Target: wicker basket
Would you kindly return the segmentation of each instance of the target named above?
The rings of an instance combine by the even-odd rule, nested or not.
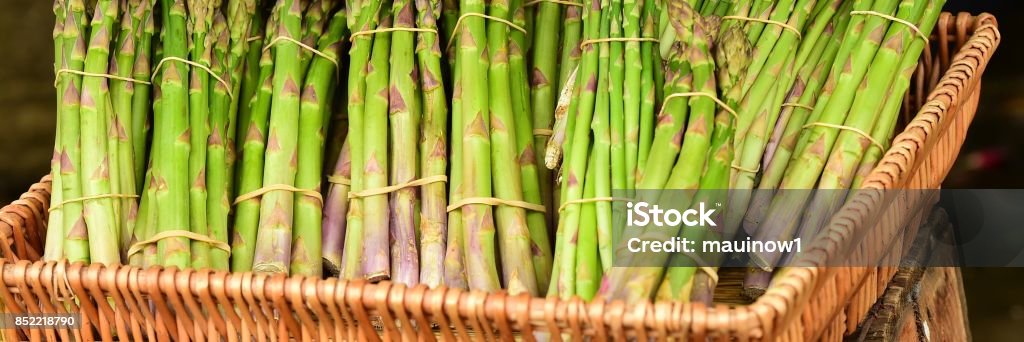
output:
[[[5,340],[76,338],[80,340],[113,339],[183,340],[187,339],[268,340],[310,339],[383,340],[442,338],[530,339],[542,332],[551,339],[593,337],[599,340],[680,337],[699,341],[708,337],[724,340],[839,340],[858,326],[895,272],[893,267],[823,267],[822,260],[839,256],[900,258],[899,252],[876,256],[869,252],[904,243],[903,237],[912,235],[921,219],[920,209],[936,200],[919,196],[874,196],[868,192],[854,198],[830,221],[825,242],[808,251],[817,256],[779,279],[760,299],[749,305],[714,305],[663,303],[626,306],[622,302],[590,303],[447,289],[408,288],[387,283],[345,282],[340,280],[175,270],[38,262],[45,234],[50,182],[46,177],[0,213],[0,268],[0,304],[6,313],[80,312],[86,329],[44,330],[3,330]],[[931,40],[933,49],[924,55],[904,108],[906,126],[863,186],[874,189],[938,189],[957,155],[977,107],[981,76],[1000,39],[995,18],[989,15],[943,14]],[[866,218],[882,216],[878,224],[864,224]]]

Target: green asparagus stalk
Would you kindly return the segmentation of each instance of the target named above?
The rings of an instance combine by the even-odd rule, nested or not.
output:
[[[354,37],[349,53],[349,64],[347,89],[348,93],[347,100],[350,126],[357,129],[350,129],[349,136],[352,176],[351,192],[364,190],[364,152],[364,131],[359,127],[364,127],[364,111],[366,88],[367,67],[369,63],[375,35],[365,34]],[[345,245],[342,258],[341,277],[345,279],[354,279],[362,276],[362,265],[364,233],[363,216],[363,200],[359,198],[352,198],[350,204],[346,227]],[[348,6],[359,19],[350,22],[350,30],[354,33],[377,28],[380,15],[379,10],[382,6],[380,0],[365,0],[362,5],[373,10],[362,10],[360,6]]]
[[[641,49],[641,42],[632,41],[624,43],[624,73],[622,81],[623,118],[622,139],[624,140],[623,167],[624,178],[621,190],[634,188],[636,183],[636,174],[638,167],[640,149],[641,123],[641,101],[647,94],[641,91],[642,75],[644,71]],[[623,0],[623,11],[625,15],[622,25],[624,38],[633,39],[639,39],[641,32],[640,12],[643,0]],[[617,83],[613,79],[613,84]]]
[[[652,42],[646,41],[641,43],[640,48],[641,68],[639,91],[642,95],[639,112],[639,127],[636,168],[632,175],[634,188],[639,187],[641,179],[640,175],[646,168],[648,158],[654,137],[655,125],[655,112],[660,91],[662,85],[656,79],[657,70],[661,69],[660,57],[658,58],[658,47]],[[642,1],[642,7],[643,14],[641,37],[650,39],[655,38],[657,25],[655,21],[653,1]]]
[[[556,210],[550,200],[551,190],[545,178],[551,176],[547,173],[538,172],[547,168],[539,167],[535,152],[533,128],[546,126],[534,126],[530,119],[535,116],[531,114],[530,97],[531,88],[528,79],[528,72],[524,56],[526,35],[517,29],[509,32],[511,38],[509,44],[509,59],[513,115],[514,121],[517,159],[520,169],[523,189],[522,196],[526,202],[538,205],[547,205],[550,214]],[[530,254],[532,258],[539,294],[543,294],[549,286],[550,282],[552,259],[547,217],[544,212],[528,211],[526,224],[529,231],[530,241]],[[518,8],[513,15],[513,23],[524,25],[525,7],[518,6],[520,1],[516,0],[512,2],[512,8]]]
[[[465,128],[463,124],[462,99],[462,79],[460,69],[457,64],[453,69],[452,105],[451,110],[451,145],[449,203],[456,203],[462,199],[465,183],[463,179],[463,144],[462,133]],[[464,253],[468,250],[465,245],[466,237],[462,217],[462,209],[448,211],[447,222],[448,220],[446,246],[443,265],[444,271],[444,283],[446,287],[461,289],[468,289],[468,278],[466,272],[466,262]]]
[[[151,121],[150,113],[152,109],[151,100],[151,91],[152,85],[139,83],[134,85],[134,91],[132,95],[130,131],[132,152],[134,164],[134,178],[136,182],[136,189],[142,191],[146,170],[149,166],[148,145],[148,139]],[[139,5],[144,8],[143,21],[140,25],[141,31],[136,42],[135,59],[133,65],[132,77],[138,80],[149,81],[151,77],[152,38],[155,33],[154,1],[144,1]]]
[[[346,218],[348,210],[348,196],[350,189],[350,184],[346,184],[338,179],[351,179],[351,158],[349,141],[346,139],[341,150],[338,160],[329,176],[335,178],[328,187],[323,210],[322,229],[322,248],[324,273],[329,276],[339,275],[342,261],[342,252],[346,231]]]
[[[391,34],[389,96],[388,116],[390,127],[390,170],[390,184],[403,184],[418,178],[418,170],[417,159],[421,113],[418,73],[414,53],[415,33],[408,31],[396,31]],[[418,201],[416,189],[409,187],[391,193],[389,220],[392,240],[390,244],[391,270],[391,280],[411,287],[419,282],[419,256],[417,248],[416,218],[417,212],[416,206]],[[415,28],[415,10],[411,0],[394,0],[392,8],[395,28]]]
[[[244,137],[236,141],[235,151],[242,153],[246,141],[245,137],[249,129],[251,102],[261,85],[260,70],[260,63],[263,53],[262,48],[265,37],[261,36],[264,32],[265,24],[262,11],[255,11],[252,17],[249,31],[244,43],[248,45],[244,60],[239,62],[244,68],[240,83],[231,83],[240,85],[240,89],[238,99],[236,136]],[[242,171],[234,174],[235,179],[234,184],[239,186]],[[232,26],[233,34],[235,26]]]
[[[577,279],[575,292],[580,298],[590,301],[597,292],[602,274],[602,265],[599,253],[597,224],[598,216],[594,203],[586,203],[581,205],[581,224],[579,229],[577,255],[578,264],[575,275]],[[596,197],[596,191],[595,172],[597,171],[595,153],[590,153],[583,195],[586,199]]]
[[[153,233],[183,230],[189,230],[189,178],[188,168],[181,166],[189,164],[189,92],[186,83],[189,78],[189,67],[184,62],[168,60],[162,65],[159,89],[162,100],[159,113],[154,112],[154,145],[153,181],[155,206],[150,208],[159,208],[160,215]],[[162,0],[163,26],[163,56],[184,59],[188,58],[188,38],[186,31],[186,11],[185,2],[181,0]],[[182,237],[173,237],[158,241],[158,253],[162,258],[161,263],[165,266],[188,268],[191,260],[189,240]]]
[[[490,118],[491,175],[495,197],[506,200],[522,201],[523,189],[521,171],[518,162],[515,124],[511,98],[508,94],[513,91],[510,77],[508,27],[499,23],[487,25],[487,47],[489,66],[487,78],[489,91],[488,95]],[[511,293],[527,292],[534,296],[538,294],[536,278],[531,256],[531,247],[530,234],[526,224],[526,209],[503,205],[495,209],[499,251],[501,255],[504,286]],[[511,19],[510,1],[506,0],[491,1],[488,15],[507,20]]]
[[[424,177],[444,176],[448,168],[447,139],[448,112],[441,64],[440,36],[432,33],[422,33],[417,35],[417,43],[416,50],[422,100],[422,119],[420,148],[420,173]],[[420,257],[420,281],[432,288],[444,284],[444,264],[446,249],[447,206],[446,187],[444,183],[434,183],[421,186]],[[416,27],[423,29],[438,30],[437,17],[440,13],[440,0],[415,0],[417,14]]]
[[[546,129],[553,126],[555,119],[554,111],[559,93],[559,54],[553,53],[559,49],[562,27],[562,5],[550,2],[539,2],[532,7],[535,18],[531,32],[532,36],[529,77],[530,91],[528,100],[531,105],[532,118],[528,121],[533,128]],[[548,208],[547,217],[548,222],[553,222],[557,219],[554,210],[552,177],[550,171],[540,164],[544,161],[534,158],[538,164],[535,171],[538,175],[541,197]],[[534,147],[533,156],[544,155],[549,136],[536,135],[530,145]],[[546,288],[547,282],[542,279],[550,277],[549,273],[538,277],[541,289]],[[575,7],[567,4],[566,8]],[[517,30],[510,34],[517,34]],[[521,47],[526,53],[525,47]],[[539,267],[535,261],[535,266]]]
[[[375,35],[372,56],[366,80],[366,101],[364,124],[364,148],[362,152],[362,173],[364,177],[364,189],[378,189],[388,185],[388,157],[387,153],[388,133],[388,123],[387,119],[389,103],[388,79],[390,66],[388,58],[391,44],[391,33],[377,33]],[[390,278],[391,269],[388,251],[389,245],[389,212],[387,194],[382,194],[362,198],[363,210],[362,219],[365,226],[363,246],[363,262],[362,271],[365,277],[372,281]],[[380,28],[392,27],[392,20],[389,10],[385,10]]]
[[[299,48],[295,43],[283,40],[274,45],[274,65],[273,92],[267,138],[264,173],[264,186],[277,185],[294,186],[296,173],[295,159],[297,151],[298,115],[300,108],[300,88],[303,78],[299,57]],[[253,263],[253,272],[280,273],[287,273],[290,259],[293,222],[294,193],[285,191],[271,191],[262,196],[260,204],[260,218]],[[277,34],[280,37],[298,37],[301,32],[301,20],[302,10],[300,0],[282,0],[278,2],[280,18]]]
[[[575,85],[581,90],[580,96],[574,98],[574,102],[578,101],[575,110],[570,106],[568,115],[573,118],[573,123],[570,150],[566,153],[567,165],[563,166],[565,194],[561,200],[565,202],[579,200],[583,195],[583,178],[586,173],[587,157],[591,149],[590,128],[594,112],[596,92],[598,91],[598,57],[597,44],[588,44],[583,48],[580,68]],[[577,267],[577,240],[572,238],[578,235],[581,213],[579,203],[565,206],[561,214],[558,227],[558,233],[561,237],[558,248],[562,253],[556,262],[559,266],[557,282],[557,293],[562,298],[569,298],[575,294],[576,286],[575,274]],[[601,1],[586,1],[582,20],[584,24],[584,37],[588,40],[600,38]]]
[[[273,69],[274,61],[270,50],[264,50],[261,54],[259,65],[259,81],[261,85],[249,103],[249,120],[240,122],[240,126],[247,127],[241,152],[242,154],[237,193],[243,195],[256,190],[263,186],[263,167],[265,162],[266,138],[273,86]],[[235,203],[234,232],[232,242],[232,271],[239,272],[252,270],[256,243],[257,231],[260,215],[260,198],[253,198]],[[267,24],[268,28],[274,25]]]
[[[329,115],[333,90],[337,79],[336,67],[333,61],[328,59],[338,60],[347,28],[344,11],[338,11],[331,18],[326,34],[320,38],[317,49],[328,57],[314,56],[309,68],[302,93],[299,121],[301,133],[298,139],[297,153],[298,159],[296,182],[296,187],[303,189],[316,189],[319,193],[320,187],[326,129],[325,124]],[[323,204],[319,199],[307,195],[296,194],[295,213],[290,274],[297,275],[319,276],[322,272],[322,241],[321,237]]]
[[[116,193],[128,195],[137,195],[136,186],[131,129],[133,125],[132,100],[136,83],[122,80],[109,79],[111,101],[113,102],[108,147],[111,157],[119,166],[113,171],[117,176],[117,184],[112,184],[112,190]],[[117,50],[110,66],[110,73],[127,79],[133,77],[133,66],[135,62],[137,38],[141,37],[146,9],[139,0],[134,0],[127,3],[121,23],[121,29],[115,46]],[[137,204],[136,200],[121,200],[117,202],[121,228],[119,241],[123,244],[121,250],[127,250],[134,226]]]
[[[208,198],[206,174],[206,163],[207,145],[210,134],[210,74],[201,68],[193,67],[190,74],[189,95],[189,138],[190,144],[188,168],[190,230],[201,235],[208,235],[208,228],[206,211]],[[190,54],[191,60],[210,69],[212,63],[212,50],[215,37],[210,37],[210,29],[212,25],[214,4],[212,0],[199,1],[188,1],[189,31],[192,35]],[[206,268],[210,266],[209,255],[211,246],[205,241],[191,241],[191,265],[196,268]]]
[[[110,164],[114,155],[108,145],[108,133],[112,116],[107,79],[99,77],[87,77],[82,80],[82,89],[80,106],[82,196],[88,197],[110,195],[112,191]],[[120,199],[108,198],[99,198],[84,201],[84,213],[85,221],[89,228],[89,253],[91,262],[115,265],[120,263],[120,246],[119,219],[115,214],[115,207]],[[119,12],[119,2],[106,0],[97,2],[91,24],[88,49],[85,59],[84,71],[98,74],[107,73],[112,39]]]
[[[462,31],[456,32],[458,41],[456,61],[458,72],[463,80],[462,89],[462,135],[463,143],[462,170],[462,194],[465,198],[484,197],[491,197],[491,150],[488,71],[489,55],[485,52],[489,38],[485,18],[468,16],[463,19]],[[496,250],[493,242],[495,237],[495,225],[491,206],[482,204],[472,204],[461,207],[464,235],[466,272],[469,289],[492,291],[500,288],[496,257]],[[461,0],[460,7],[463,17],[470,13],[484,14],[486,2],[478,0]]]
[[[61,174],[61,129],[60,116],[57,117],[54,147],[50,163],[51,187],[51,208],[56,208],[49,212],[47,220],[48,226],[57,229],[62,227],[63,223],[62,209],[58,206],[63,202]],[[67,9],[63,0],[54,0],[53,9],[55,17],[55,22],[53,34],[54,46],[54,74],[59,78],[64,61],[65,54],[63,40]],[[51,233],[46,236],[43,260],[48,261],[57,261],[64,258],[64,233],[57,234]],[[58,87],[57,92],[57,111],[59,116],[63,103],[63,94]]]
[[[219,82],[214,81],[207,84],[209,105],[209,135],[206,140],[205,179],[207,194],[207,201],[201,204],[205,211],[206,225],[204,234],[214,240],[228,243],[228,213],[230,209],[229,172],[228,151],[233,144],[228,138],[228,132],[233,130],[229,112],[232,105],[230,95],[232,90]],[[230,79],[230,66],[227,59],[230,34],[228,30],[226,20],[222,14],[217,13],[211,27],[209,39],[212,43],[211,69],[214,75],[226,80]],[[227,252],[219,249],[202,246],[207,248],[207,265],[216,270],[229,270],[229,257]]]

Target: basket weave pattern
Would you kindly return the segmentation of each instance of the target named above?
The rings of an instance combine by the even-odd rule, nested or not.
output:
[[[38,262],[45,236],[50,179],[45,177],[18,200],[0,210],[0,302],[5,313],[81,312],[85,329],[43,330],[2,330],[6,340],[102,339],[163,340],[287,340],[332,339],[336,340],[463,339],[474,336],[489,339],[532,339],[535,332],[548,332],[551,339],[591,336],[599,340],[636,338],[642,340],[675,336],[698,341],[708,337],[724,340],[839,340],[856,328],[897,270],[893,267],[823,267],[824,261],[847,256],[864,260],[899,260],[904,237],[912,235],[921,219],[921,211],[937,199],[892,192],[865,192],[857,196],[832,218],[825,234],[807,253],[803,267],[790,269],[754,304],[743,306],[662,303],[627,306],[620,302],[583,302],[448,289],[408,288],[395,284],[218,272]],[[932,38],[932,51],[925,51],[903,110],[909,121],[863,186],[869,189],[937,189],[955,160],[977,108],[981,76],[1000,39],[995,17],[944,14]],[[882,217],[869,224],[869,217]]]

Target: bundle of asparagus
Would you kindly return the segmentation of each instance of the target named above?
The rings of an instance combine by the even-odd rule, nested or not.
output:
[[[504,288],[513,293],[526,292],[537,296],[545,286],[550,272],[550,250],[534,158],[533,128],[530,122],[529,89],[524,52],[526,48],[525,19],[520,1],[494,1],[486,4],[476,0],[463,0],[459,5],[460,15],[453,29],[451,44],[455,49],[452,136],[458,138],[453,145],[451,198],[448,247],[445,259],[446,282],[450,287],[465,284],[468,288],[491,291]],[[494,244],[494,237],[497,232],[498,248]]]
[[[900,105],[909,86],[909,80],[916,68],[917,61],[938,18],[943,1],[905,0],[901,1],[876,1],[869,7],[867,3],[855,4],[854,8],[870,8],[869,12],[856,12],[844,43],[848,41],[853,52],[848,55],[840,54],[848,68],[833,67],[831,78],[836,84],[826,102],[819,101],[812,116],[799,138],[795,151],[778,186],[782,189],[809,189],[815,186],[818,191],[781,191],[771,199],[761,217],[749,214],[748,222],[757,222],[759,226],[755,234],[758,239],[772,240],[799,237],[810,240],[828,223],[828,219],[841,207],[858,174],[873,167],[891,135],[897,119]],[[782,255],[774,253],[754,253],[750,258],[761,270],[754,269],[744,286],[750,296],[757,297],[767,286],[768,278],[760,273],[774,269]],[[912,25],[904,24],[874,13],[893,16]],[[864,158],[870,150],[872,158]],[[806,213],[800,217],[793,213]]]
[[[347,34],[346,12],[335,9],[335,2],[330,0],[314,0],[305,9],[300,0],[282,0],[277,3],[266,26],[258,82],[260,86],[250,101],[243,146],[239,182],[232,251],[232,270],[317,275],[322,273],[321,231],[323,199],[319,193],[322,175],[326,128],[338,76],[339,59]]]
[[[80,0],[57,0],[53,5],[56,21],[54,35],[58,125],[51,168],[54,183],[49,226],[59,234],[49,234],[44,258],[48,260],[62,259],[109,264],[120,264],[135,225],[137,188],[136,151],[144,150],[143,133],[133,132],[144,125],[149,109],[135,105],[148,98],[149,40],[152,35],[152,5],[143,1],[98,1],[87,6]],[[92,10],[91,21],[87,10]]]
[[[435,287],[444,283],[444,257],[446,246],[447,194],[445,184],[448,164],[447,139],[448,112],[441,70],[441,54],[437,23],[441,2],[425,0],[358,1],[348,5],[359,17],[349,23],[353,33],[348,83],[348,109],[350,130],[336,168],[336,179],[329,194],[328,205],[336,210],[329,212],[324,223],[325,241],[325,260],[346,279],[364,277],[373,280],[388,279],[411,286],[420,283]]]

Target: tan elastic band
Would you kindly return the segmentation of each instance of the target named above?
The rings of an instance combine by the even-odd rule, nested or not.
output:
[[[233,204],[236,205],[241,202],[259,197],[272,191],[286,191],[298,193],[317,199],[323,205],[323,200],[322,196],[319,192],[309,189],[302,189],[287,185],[281,184],[276,184],[274,185],[266,186],[244,194],[237,197]]]
[[[738,115],[736,111],[729,107],[715,95],[711,93],[701,92],[685,92],[681,93],[677,93],[671,94],[665,97],[662,102],[662,107],[658,114],[659,117],[664,111],[666,106],[665,105],[670,99],[680,97],[705,97],[709,98],[714,101],[725,110],[731,114],[734,119],[738,120]]]
[[[723,20],[733,20],[750,21],[774,25],[778,26],[795,34],[799,40],[803,38],[799,30],[792,26],[786,23],[782,22],[764,19],[739,16],[725,16],[720,19]]]
[[[815,109],[813,106],[801,104],[799,103],[785,103],[781,105],[783,106],[781,107],[792,107],[801,108],[813,111]]]
[[[452,204],[447,207],[447,212],[451,212],[460,208],[466,205],[475,204],[481,204],[491,206],[497,206],[502,205],[520,208],[527,210],[538,212],[546,212],[546,208],[542,205],[539,205],[522,201],[510,200],[506,200],[497,198],[485,197],[473,197],[462,199]]]
[[[452,30],[453,34],[446,46],[445,51],[450,50],[452,42],[455,42],[454,36],[460,32],[459,29],[464,19],[468,17],[478,17],[495,21],[505,24],[511,28],[519,31],[525,34],[529,34],[524,28],[517,25],[508,20],[479,13],[467,13],[460,16],[457,21]]]
[[[583,7],[583,4],[581,3],[569,1],[557,0],[534,0],[522,5],[525,7],[527,7],[535,5],[544,2],[574,6]]]
[[[562,212],[567,206],[575,204],[581,204],[601,202],[630,202],[636,200],[630,198],[608,197],[597,197],[595,198],[589,198],[570,200],[566,201],[558,208],[558,212]]]
[[[579,46],[581,50],[586,46],[591,44],[607,42],[652,42],[657,43],[661,42],[655,38],[644,37],[634,38],[621,37],[623,38],[608,38],[592,39],[581,42]]]
[[[447,176],[443,175],[437,175],[429,177],[423,178],[404,183],[379,188],[363,190],[362,191],[352,192],[348,194],[348,199],[360,198],[391,193],[405,188],[421,186],[423,185],[440,182],[447,182]]]
[[[351,179],[341,176],[336,176],[332,175],[327,177],[327,181],[330,183],[334,184],[347,185],[351,186]]]
[[[811,123],[807,124],[802,128],[807,128],[815,126],[825,127],[838,129],[850,131],[856,133],[869,140],[869,142],[877,147],[881,150],[885,150],[882,144],[877,141],[866,132],[857,128],[848,126],[831,124],[819,122]]]
[[[719,278],[716,270],[713,268],[700,257],[692,252],[681,251],[683,252],[679,253],[691,259],[695,263],[697,268],[705,273],[716,283],[719,281]]]
[[[224,242],[219,241],[207,236],[189,231],[183,230],[171,230],[159,233],[144,241],[137,242],[128,249],[127,254],[129,257],[139,252],[147,245],[152,244],[164,239],[176,237],[181,237],[196,241],[207,243],[213,247],[224,251],[231,255],[231,246]]]
[[[350,35],[349,40],[351,42],[357,37],[363,35],[368,35],[377,33],[396,32],[411,32],[432,33],[436,35],[439,33],[433,29],[405,27],[393,27],[391,28],[387,28],[377,29],[355,32]]]
[[[246,39],[246,42],[252,42],[264,39],[264,37],[262,36],[253,36]]]
[[[533,135],[538,136],[543,136],[548,137],[552,136],[554,132],[550,129],[537,128],[533,130]]]
[[[172,57],[163,57],[152,71],[151,81],[155,82],[155,78],[160,74],[158,72],[165,62],[170,61],[175,61],[184,63],[203,70],[220,83],[227,89],[232,89],[229,83],[217,75],[208,67],[201,64],[180,58],[171,56]],[[232,92],[228,91],[227,94],[230,99],[234,100]]]
[[[54,206],[52,206],[48,209],[48,213],[59,209],[63,206],[70,203],[81,202],[92,200],[110,198],[115,199],[136,198],[140,197],[136,195],[122,194],[102,194],[100,195],[89,196],[66,200],[63,201]]]
[[[741,166],[735,164],[731,164],[730,167],[735,170],[750,173],[758,173],[760,169],[760,164],[759,164],[754,168],[753,169],[745,168]]]
[[[140,80],[132,78],[119,76],[115,75],[98,73],[93,73],[69,69],[59,69],[55,74],[55,80],[54,84],[55,88],[58,85],[61,74],[74,74],[82,76],[99,77],[128,82],[136,83],[140,84],[151,85],[152,83],[144,80]]]
[[[893,16],[878,12],[874,11],[851,11],[850,14],[853,15],[866,15],[875,16],[887,19],[904,25],[908,27],[912,30],[927,44],[929,41],[928,37],[920,30],[917,26],[910,22]]]
[[[284,36],[278,36],[273,39],[263,48],[262,52],[266,52],[272,47],[276,44],[281,41],[285,41],[293,43],[306,50],[329,61],[336,66],[336,72],[341,68],[337,60],[318,50],[295,39],[290,37]]]

